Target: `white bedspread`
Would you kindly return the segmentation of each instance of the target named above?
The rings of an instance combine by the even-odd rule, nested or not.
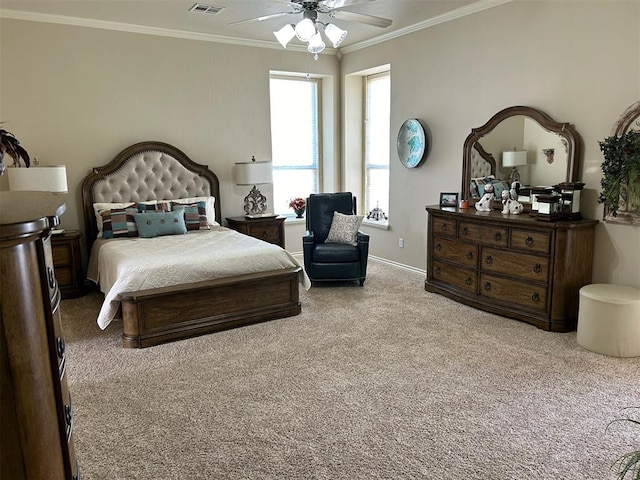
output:
[[[300,266],[299,262],[288,252],[276,245],[264,242],[223,227],[213,227],[211,231],[196,232],[183,235],[176,235],[151,238],[138,238],[118,239],[100,242],[93,246],[92,259],[97,265],[97,272],[88,271],[88,277],[99,284],[105,298],[97,320],[98,325],[105,330],[118,311],[120,303],[117,298],[118,293],[190,283],[236,275],[277,270]],[[303,269],[300,281],[307,290],[310,286],[310,282]]]

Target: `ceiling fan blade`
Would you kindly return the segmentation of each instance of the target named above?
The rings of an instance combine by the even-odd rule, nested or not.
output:
[[[233,26],[252,22],[259,22],[275,18],[278,18],[289,14],[300,13],[298,12],[281,12],[277,13],[248,19],[232,22],[227,25]]]
[[[336,10],[329,13],[329,16],[340,20],[351,21],[357,22],[382,28],[386,28],[392,24],[392,20],[380,17],[354,12],[347,11],[343,10]]]
[[[329,9],[331,10],[345,7],[353,5],[367,1],[374,1],[372,0],[323,0],[318,2],[318,6],[324,9]]]

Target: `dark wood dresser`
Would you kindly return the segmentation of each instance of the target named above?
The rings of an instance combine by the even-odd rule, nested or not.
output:
[[[426,290],[444,295],[455,300],[480,309],[527,322],[545,330],[563,332],[575,330],[579,298],[579,288],[591,282],[596,220],[582,220],[549,222],[538,220],[526,213],[518,215],[502,215],[500,211],[480,212],[473,208],[464,209],[430,206],[426,208],[428,215],[428,241]]]
[[[285,217],[271,217],[257,218],[253,219],[244,217],[226,217],[228,227],[239,232],[262,240],[271,243],[279,245],[280,247],[285,248],[285,238],[284,225]]]
[[[73,411],[66,375],[67,361],[59,307],[61,296],[54,272],[50,230],[58,224],[58,217],[65,211],[64,196],[32,192],[0,192],[0,350],[1,410],[0,469],[3,479],[79,479],[73,439]]]

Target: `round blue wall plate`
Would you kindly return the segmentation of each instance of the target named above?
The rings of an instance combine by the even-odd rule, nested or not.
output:
[[[415,119],[408,119],[402,125],[398,133],[397,142],[397,150],[400,161],[406,168],[414,168],[419,166],[426,156],[426,152],[428,151],[427,138],[423,127],[419,120]]]

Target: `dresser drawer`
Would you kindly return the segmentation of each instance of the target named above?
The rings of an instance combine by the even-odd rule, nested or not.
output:
[[[455,220],[437,217],[433,217],[433,233],[437,235],[453,237],[457,236],[456,235],[456,224]]]
[[[465,240],[475,242],[486,245],[497,246],[507,246],[508,236],[508,229],[501,227],[497,227],[489,225],[483,225],[470,222],[460,222],[458,225],[458,237]]]
[[[442,262],[434,261],[431,268],[432,279],[436,281],[443,282],[447,284],[473,293],[477,293],[477,274],[475,270],[470,270],[458,267]]]
[[[551,238],[551,232],[542,232],[514,229],[511,230],[510,247],[512,248],[527,251],[537,252],[547,254],[550,252]]]
[[[271,243],[277,243],[280,238],[280,227],[276,225],[249,225],[248,230],[248,235]]]
[[[545,287],[530,283],[514,281],[486,274],[481,274],[480,278],[480,295],[512,304],[517,304],[527,308],[539,311],[546,311],[547,297],[547,291]]]
[[[434,237],[433,242],[433,256],[447,259],[472,268],[477,268],[478,252],[478,246],[459,242],[442,237]]]
[[[506,274],[547,283],[548,282],[549,262],[548,258],[539,256],[501,250],[489,247],[482,247],[481,260],[481,270],[484,272],[494,272]]]

